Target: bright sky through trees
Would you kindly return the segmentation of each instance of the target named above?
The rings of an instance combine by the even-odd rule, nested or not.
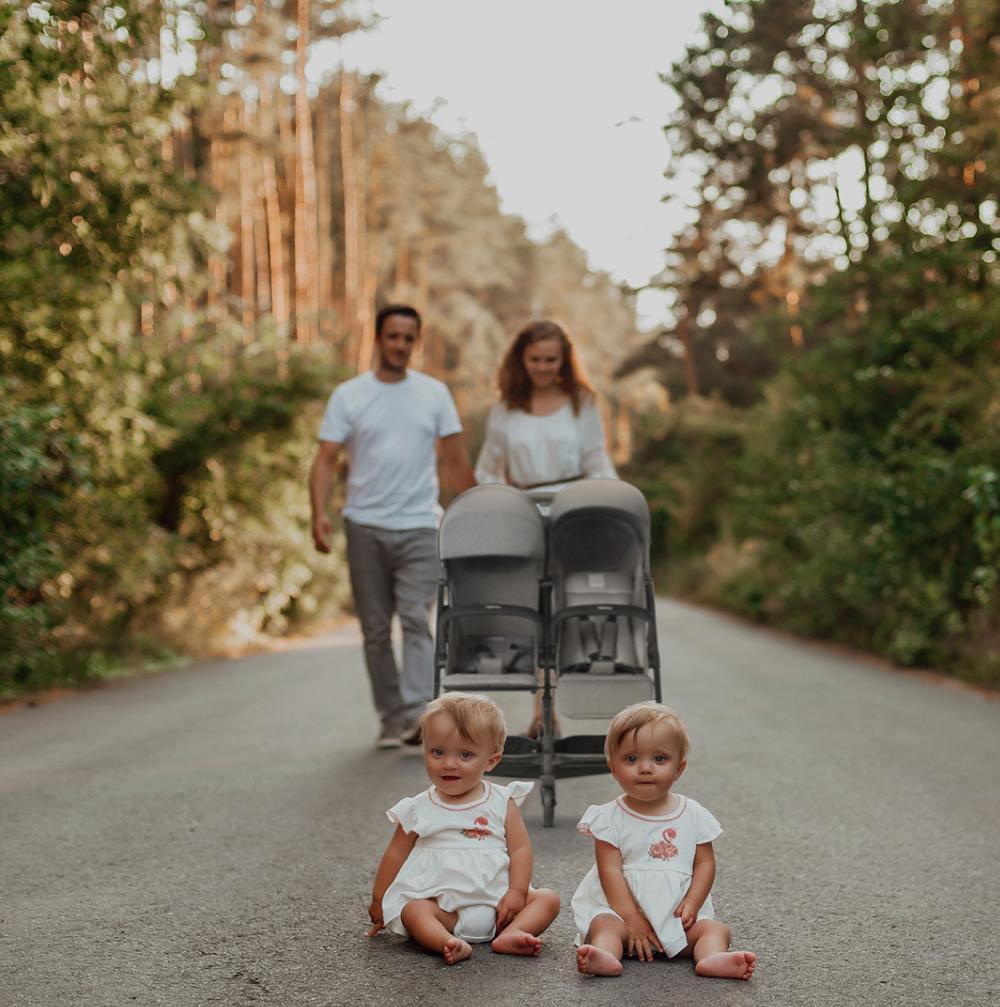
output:
[[[544,234],[556,220],[588,254],[592,265],[634,285],[643,284],[662,267],[662,250],[681,221],[660,203],[668,185],[661,175],[669,157],[662,129],[673,104],[669,89],[658,79],[695,35],[702,12],[714,5],[708,0],[622,0],[611,6],[568,0],[505,0],[504,4],[476,0],[377,0],[374,7],[384,20],[372,32],[351,34],[342,44],[322,46],[316,62],[328,68],[343,60],[349,67],[386,72],[383,94],[397,101],[411,100],[421,112],[443,99],[431,117],[448,132],[474,132],[485,154],[505,209],[524,217],[534,234]],[[663,298],[649,291],[639,297],[641,323],[652,327],[664,319]]]

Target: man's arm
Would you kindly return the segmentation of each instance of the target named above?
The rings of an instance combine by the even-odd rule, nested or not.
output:
[[[318,551],[325,554],[330,552],[330,541],[333,529],[326,512],[326,505],[332,486],[342,445],[338,442],[320,441],[319,449],[311,467],[309,479],[309,489],[312,514],[312,533],[315,546]]]
[[[475,485],[476,481],[465,444],[460,432],[441,438],[440,443],[444,481],[447,487],[459,493]]]

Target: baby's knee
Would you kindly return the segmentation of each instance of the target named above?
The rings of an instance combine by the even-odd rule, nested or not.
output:
[[[539,901],[548,909],[557,914],[561,905],[561,900],[559,895],[555,890],[544,888],[542,889],[534,889],[531,894],[531,901]]]
[[[710,933],[728,946],[731,941],[731,928],[726,924],[721,921],[713,919],[698,921],[703,925],[705,933]]]
[[[606,913],[602,913],[591,920],[587,935],[587,941],[591,942],[598,936],[602,934],[615,934],[620,935],[626,932],[626,928],[622,919],[616,915]]]

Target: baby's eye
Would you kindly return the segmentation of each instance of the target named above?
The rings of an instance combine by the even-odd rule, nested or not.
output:
[[[634,765],[637,761],[637,757],[634,755],[629,755],[624,758],[627,765]]]
[[[432,756],[439,758],[443,756],[443,750],[439,748],[430,748],[429,751]]]
[[[473,753],[468,751],[463,751],[460,753],[460,757],[467,760],[473,757]]]
[[[662,764],[668,762],[670,757],[666,755],[658,754],[654,757],[654,761],[658,764]]]

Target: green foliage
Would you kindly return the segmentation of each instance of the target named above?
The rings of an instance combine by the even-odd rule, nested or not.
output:
[[[689,329],[659,341],[675,391],[685,332],[701,386],[739,405],[763,398],[743,414],[740,437],[728,443],[715,436],[725,410],[716,404],[688,451],[705,463],[701,471],[675,449],[676,436],[662,439],[659,482],[668,489],[673,547],[667,569],[682,590],[789,628],[877,651],[902,664],[930,664],[994,686],[1000,685],[1000,613],[997,462],[1000,453],[1000,367],[997,363],[1000,169],[1000,71],[995,56],[1000,37],[1000,10],[988,3],[922,5],[914,0],[831,5],[810,0],[733,0],[705,19],[703,35],[672,70],[681,105],[670,127],[681,161],[700,175],[700,212],[676,246],[668,271]],[[840,179],[852,157],[859,175],[860,201],[845,206]],[[690,519],[692,499],[710,519],[701,526]],[[747,366],[755,360],[778,368],[774,378]]]
[[[727,533],[727,509],[733,490],[745,436],[746,416],[723,403],[690,398],[671,410],[655,430],[647,431],[645,444],[624,475],[642,489],[650,504],[652,527],[651,549],[657,584],[663,589],[702,596],[707,574],[705,557]]]
[[[62,566],[50,536],[68,485],[78,477],[69,467],[66,437],[61,436],[57,409],[14,405],[8,394],[8,388],[0,381],[0,512],[5,516],[0,525],[0,695],[9,682],[23,687],[45,672],[51,664],[49,633],[56,620],[52,605],[46,603],[46,587]]]

